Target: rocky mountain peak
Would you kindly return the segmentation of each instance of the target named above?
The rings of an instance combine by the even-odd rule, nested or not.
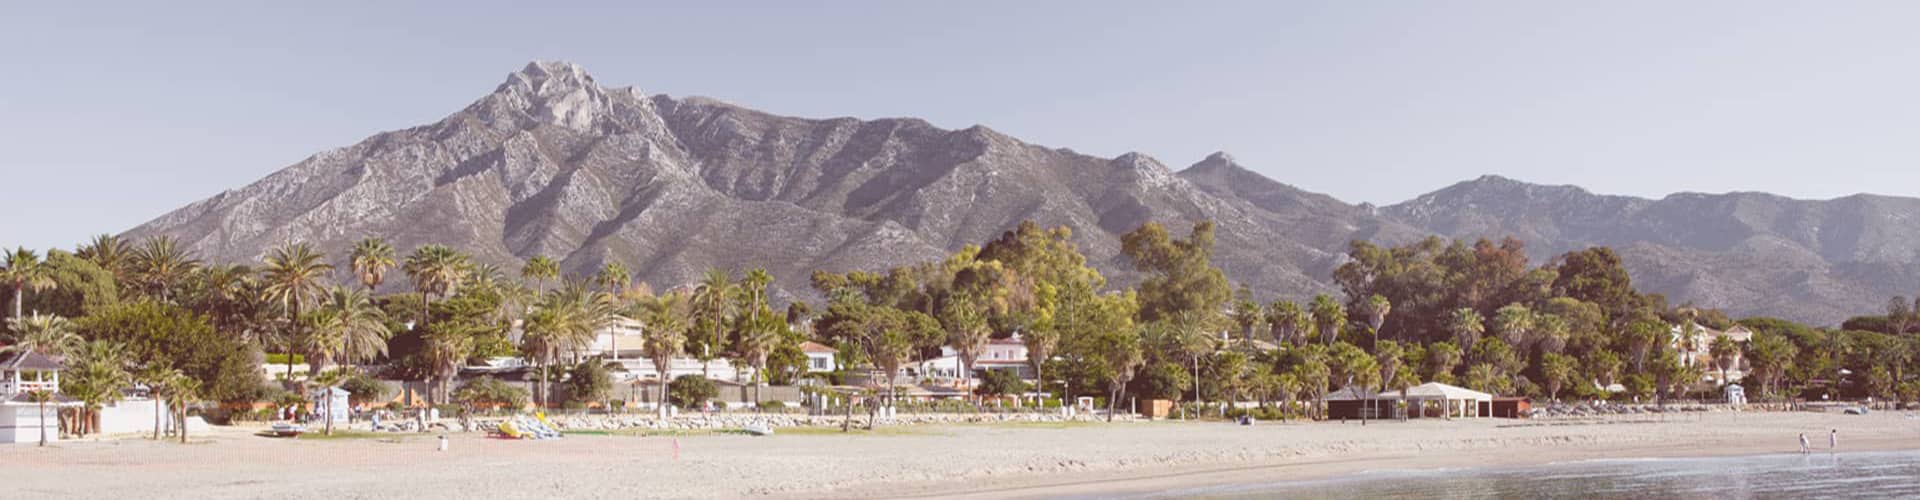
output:
[[[506,81],[496,88],[494,95],[505,101],[508,105],[540,120],[576,130],[586,130],[610,111],[611,105],[606,90],[601,88],[583,67],[573,63],[560,61],[532,61],[520,70],[508,75]]]

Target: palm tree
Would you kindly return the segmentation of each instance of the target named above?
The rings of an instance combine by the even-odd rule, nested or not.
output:
[[[117,282],[125,283],[130,281],[130,268],[136,252],[130,244],[116,236],[105,234],[93,236],[90,242],[79,247],[76,253],[78,257],[89,261],[112,274]]]
[[[429,330],[424,334],[425,346],[424,353],[430,367],[432,376],[438,380],[435,387],[429,390],[429,401],[444,402],[452,379],[458,374],[459,365],[472,353],[475,343],[473,328],[463,328],[457,325],[453,327]]]
[[[262,279],[266,286],[264,291],[269,299],[279,303],[286,313],[286,323],[290,329],[287,333],[287,380],[293,381],[293,344],[302,338],[302,313],[306,305],[325,290],[324,282],[326,274],[334,268],[326,262],[324,256],[307,242],[288,243],[273,250],[265,259]]]
[[[31,290],[37,293],[58,287],[50,272],[35,252],[22,247],[5,254],[4,261],[0,261],[0,281],[11,288],[14,301],[12,318],[23,318],[23,299],[26,291]]]
[[[1380,331],[1391,310],[1391,303],[1385,296],[1375,294],[1369,299],[1367,312],[1374,345],[1378,345]]]
[[[48,441],[46,426],[47,417],[46,404],[55,400],[54,392],[43,389],[30,391],[27,393],[28,401],[35,403],[37,405],[39,414],[38,425],[40,429],[40,433],[38,447],[45,447]]]
[[[165,387],[184,375],[180,370],[164,365],[156,363],[149,363],[138,372],[134,374],[135,381],[147,386],[155,406],[155,417],[153,439],[157,441],[162,439],[162,432],[163,428],[162,415],[166,413],[163,403],[162,394],[166,392]]]
[[[180,248],[178,242],[171,236],[161,235],[147,238],[134,253],[132,274],[135,282],[139,284],[149,293],[163,301],[170,301],[172,297],[172,289],[180,281],[201,267],[201,262],[186,251]]]
[[[1532,332],[1536,329],[1538,316],[1525,306],[1517,303],[1498,308],[1493,322],[1495,330],[1502,340],[1515,349],[1523,353],[1527,352]]]
[[[10,333],[7,337],[10,345],[0,348],[0,353],[13,352],[32,352],[44,355],[58,356],[77,350],[84,340],[76,332],[75,326],[65,318],[54,315],[42,315],[36,312],[30,316],[9,318],[7,321]]]
[[[320,373],[326,363],[334,361],[355,365],[376,359],[386,354],[390,335],[384,310],[378,307],[364,290],[335,286],[329,291],[320,304],[318,318],[311,326],[314,330],[326,333],[315,336],[328,340],[312,347],[321,347],[309,354],[310,369],[314,373]]]
[[[947,344],[953,348],[960,363],[958,375],[962,381],[964,387],[971,391],[971,374],[974,363],[985,350],[991,335],[986,318],[972,300],[964,298],[956,298],[949,302],[941,312],[940,322],[947,331]]]
[[[1734,365],[1740,350],[1739,346],[1730,336],[1718,336],[1709,344],[1709,354],[1720,374],[1719,381],[1722,385],[1728,384],[1727,373]]]
[[[1177,315],[1169,325],[1180,353],[1189,358],[1193,375],[1193,400],[1196,404],[1201,403],[1199,364],[1200,358],[1209,355],[1218,349],[1214,338],[1207,330],[1208,326],[1192,312],[1183,311]]]
[[[1460,308],[1453,311],[1448,319],[1447,328],[1456,338],[1456,345],[1464,352],[1477,343],[1485,331],[1485,322],[1482,316],[1475,310],[1471,308]]]
[[[708,364],[712,357],[712,347],[724,341],[722,329],[730,312],[733,298],[739,290],[732,282],[731,272],[717,268],[712,268],[706,271],[700,284],[695,288],[693,296],[694,311],[693,319],[697,322],[703,322],[711,325],[711,333],[700,342],[702,349],[697,355],[703,363],[703,376],[706,376],[709,369]]]
[[[1344,307],[1328,295],[1322,294],[1314,297],[1311,304],[1311,310],[1314,324],[1320,329],[1325,345],[1332,345],[1339,333],[1339,329],[1347,323],[1348,317]]]
[[[1268,324],[1275,342],[1279,344],[1291,344],[1297,347],[1304,343],[1306,334],[1313,328],[1311,315],[1300,308],[1299,304],[1288,301],[1276,301],[1268,306],[1266,311]]]
[[[1285,410],[1290,411],[1293,409],[1295,396],[1302,390],[1303,384],[1299,377],[1293,372],[1276,374],[1275,383],[1275,388],[1282,397]],[[1284,411],[1282,414],[1284,419],[1285,414]]]
[[[641,303],[641,313],[646,319],[647,326],[643,350],[658,372],[659,396],[657,404],[660,418],[667,418],[667,389],[671,360],[684,351],[688,324],[689,306],[685,294],[671,293],[665,295],[654,297]]]
[[[768,317],[766,320],[752,323],[742,332],[741,347],[754,372],[754,393],[753,398],[756,405],[760,403],[760,386],[765,383],[764,373],[769,355],[780,343],[782,336],[779,330],[784,323]]]
[[[422,294],[423,305],[420,323],[423,330],[430,319],[431,303],[435,295],[450,296],[457,290],[469,261],[467,257],[444,245],[431,244],[419,247],[408,257],[403,268],[413,281],[415,289]]]
[[[92,427],[89,415],[97,412],[104,405],[118,400],[122,389],[129,385],[130,377],[125,369],[127,358],[125,345],[101,340],[95,340],[82,345],[76,352],[68,355],[66,376],[62,377],[61,391],[83,402],[81,414],[80,434],[84,435]]]
[[[350,257],[350,267],[360,282],[366,289],[369,294],[384,282],[386,273],[396,265],[393,248],[382,239],[369,237],[356,243]]]
[[[560,270],[558,262],[545,255],[535,255],[527,260],[521,271],[522,279],[534,282],[540,292],[545,293],[547,289],[547,284],[559,276]]]
[[[616,316],[611,295],[591,290],[581,283],[569,283],[566,287],[546,296],[536,304],[524,323],[521,350],[540,367],[541,383],[537,392],[543,407],[548,404],[548,373],[554,364],[558,351],[565,350],[577,353],[582,349],[590,346],[598,332],[608,327]]]
[[[604,291],[618,296],[631,281],[631,277],[625,266],[617,262],[609,262],[595,275],[594,282],[602,287]]]
[[[165,390],[165,396],[173,407],[175,426],[179,443],[183,444],[187,443],[188,426],[186,422],[188,407],[200,397],[201,382],[197,379],[183,375],[175,378],[162,386]]]

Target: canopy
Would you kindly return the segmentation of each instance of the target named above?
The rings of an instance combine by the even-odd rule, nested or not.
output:
[[[1403,391],[1381,394],[1380,397],[1396,399],[1425,400],[1457,400],[1490,401],[1494,398],[1490,394],[1436,382],[1431,382],[1410,388]]]

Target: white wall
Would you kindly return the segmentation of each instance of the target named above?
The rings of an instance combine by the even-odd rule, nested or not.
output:
[[[38,443],[40,438],[40,415],[38,406],[29,404],[0,404],[0,443]],[[49,442],[59,441],[58,420],[58,408],[49,404],[46,413],[46,437]]]
[[[153,400],[144,398],[135,399],[129,398],[100,409],[100,433],[105,434],[152,433],[155,424],[156,408]],[[163,419],[162,425],[168,425]]]

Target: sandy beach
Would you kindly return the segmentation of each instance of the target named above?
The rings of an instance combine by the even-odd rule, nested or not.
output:
[[[63,442],[44,449],[26,445],[0,449],[0,479],[15,493],[48,498],[141,496],[151,498],[521,498],[539,496],[578,498],[708,498],[758,496],[777,498],[918,497],[1002,498],[1140,494],[1211,485],[1310,479],[1368,470],[1511,466],[1606,458],[1735,455],[1798,452],[1797,434],[1807,433],[1824,452],[1827,429],[1840,429],[1843,451],[1920,449],[1920,420],[1898,411],[1863,416],[1808,413],[1737,413],[1723,412],[1576,420],[1476,420],[1349,423],[1265,423],[1247,428],[1223,423],[1001,424],[895,427],[843,436],[835,430],[788,431],[779,436],[709,435],[669,436],[579,435],[552,441],[507,441],[470,434],[451,436],[450,451],[438,452],[432,435],[390,435],[291,440],[256,437],[249,428],[217,428],[185,445],[134,438]]]

